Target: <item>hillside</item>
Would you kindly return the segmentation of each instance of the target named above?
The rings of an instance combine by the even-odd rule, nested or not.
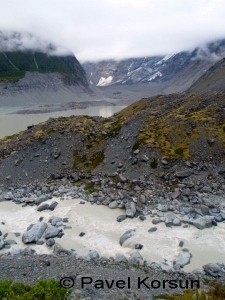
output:
[[[66,84],[80,84],[87,87],[87,83],[84,71],[78,61],[74,55],[66,56],[55,56],[47,55],[46,53],[26,51],[25,52],[19,51],[13,52],[0,52],[0,78],[1,82],[9,82],[13,83],[24,77],[27,71],[34,72],[34,71],[42,73],[53,73],[58,72],[63,74],[63,79]]]
[[[0,175],[0,181],[5,181],[10,169],[10,178],[14,181],[31,181],[35,179],[47,179],[52,175],[61,177],[82,173],[88,174],[99,172],[103,174],[112,175],[118,172],[129,178],[149,177],[152,173],[158,174],[162,171],[171,174],[188,162],[187,166],[193,173],[193,167],[196,166],[196,172],[205,166],[206,170],[215,167],[217,171],[225,160],[224,152],[225,148],[225,95],[221,93],[209,93],[207,94],[183,94],[161,95],[140,100],[110,118],[91,117],[83,116],[53,119],[30,128],[23,132],[1,140],[0,151]],[[215,171],[207,171],[208,174]]]
[[[28,33],[24,34],[15,32],[8,34],[0,31],[0,107],[7,106],[11,106],[15,107],[24,106],[52,105],[77,101],[77,102],[86,101],[99,100],[90,88],[84,70],[74,55],[66,50],[53,45],[48,42]],[[24,44],[24,40],[30,41]]]
[[[225,92],[225,58],[223,58],[223,59],[219,61],[214,65],[206,72],[190,87],[189,92],[198,93],[204,92],[211,91]]]

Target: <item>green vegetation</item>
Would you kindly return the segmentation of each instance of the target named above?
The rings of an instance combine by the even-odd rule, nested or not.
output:
[[[0,52],[0,82],[8,82],[13,83],[24,77],[27,70],[31,72],[37,71],[42,73],[55,72],[59,72],[65,75],[63,79],[66,83],[70,84],[74,81],[73,77],[77,71],[76,68],[78,68],[82,70],[78,62],[74,56],[51,56],[44,53],[38,52],[34,53],[31,51],[21,52],[23,51],[17,51],[13,52]]]
[[[132,148],[132,151],[134,151],[138,149],[139,149],[140,145],[140,141],[137,140],[134,144]]]
[[[184,153],[184,149],[182,148],[177,148],[175,151],[176,154],[181,155]]]
[[[71,294],[73,290],[68,290],[60,286],[59,282],[54,280],[37,280],[36,284],[32,287],[23,283],[13,283],[12,280],[6,280],[4,281],[0,281],[0,299],[5,300],[67,300]]]
[[[225,298],[225,285],[222,285],[221,283],[214,281],[212,284],[212,286],[208,292],[207,292],[204,290],[185,290],[183,294],[171,295],[164,295],[156,296],[155,299],[175,300],[224,300]]]
[[[151,164],[150,164],[153,169],[156,169],[158,164],[156,159],[154,158],[151,162]]]

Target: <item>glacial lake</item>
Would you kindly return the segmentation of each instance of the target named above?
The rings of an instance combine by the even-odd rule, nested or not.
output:
[[[35,114],[14,114],[14,112],[23,109],[27,109],[23,107],[4,108],[0,108],[0,138],[5,136],[9,136],[16,133],[27,129],[27,126],[34,125],[46,121],[50,118],[66,117],[74,115],[82,115],[97,116],[101,116],[106,118],[109,117],[126,107],[124,106],[98,106],[93,107],[89,107],[84,109],[75,109],[71,110],[54,112]]]

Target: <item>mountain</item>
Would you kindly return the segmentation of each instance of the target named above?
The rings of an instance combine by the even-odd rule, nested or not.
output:
[[[216,63],[198,79],[188,90],[189,92],[198,93],[212,91],[225,92],[225,58],[222,59]]]
[[[28,35],[25,40],[22,34],[14,33],[8,36],[0,32],[0,106],[21,106],[51,105],[76,101],[84,101],[93,100],[94,95],[89,86],[84,69],[74,55],[70,52],[63,53],[57,50],[57,47],[49,43],[34,39],[33,35]],[[33,45],[30,44],[21,46],[24,40],[30,41]],[[38,47],[39,43],[42,46]]]
[[[176,53],[172,55],[138,58],[133,58],[120,61],[111,60],[96,62],[87,62],[82,65],[85,70],[88,79],[91,86],[96,86],[102,90],[106,95],[114,99],[137,99],[143,97],[147,97],[158,94],[167,94],[177,92],[183,92],[191,86],[211,67],[222,57],[225,55],[225,39],[207,44],[206,46],[197,48],[192,51]]]
[[[64,83],[70,85],[81,85],[85,87],[88,86],[84,70],[74,55],[62,56],[49,55],[45,53],[29,51],[25,51],[5,52],[1,51],[0,54],[0,82],[3,83],[8,83],[6,82],[14,83],[23,78],[27,72],[51,73],[55,73],[57,72],[62,74]]]

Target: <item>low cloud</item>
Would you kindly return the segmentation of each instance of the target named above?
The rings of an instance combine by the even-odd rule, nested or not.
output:
[[[71,50],[79,60],[84,61],[88,60],[117,59],[155,55],[172,54],[181,51],[190,50],[213,40],[225,38],[225,9],[224,0],[117,0],[35,0],[31,1],[25,0],[0,0],[1,8],[0,30],[5,31],[29,32],[35,35],[22,34],[22,44],[17,44],[17,47],[29,47],[33,44],[38,48],[48,49],[47,43],[59,45]],[[56,53],[64,52],[62,48],[58,47]],[[40,36],[40,40],[34,36]],[[46,46],[43,41],[47,41]]]
[[[0,32],[0,51],[25,51],[27,50],[38,51],[46,53],[50,55],[67,55],[72,53],[68,51],[68,50],[61,46],[58,46],[54,45],[48,41],[44,40],[37,36],[33,34],[26,32],[21,32],[3,31],[5,32]]]

